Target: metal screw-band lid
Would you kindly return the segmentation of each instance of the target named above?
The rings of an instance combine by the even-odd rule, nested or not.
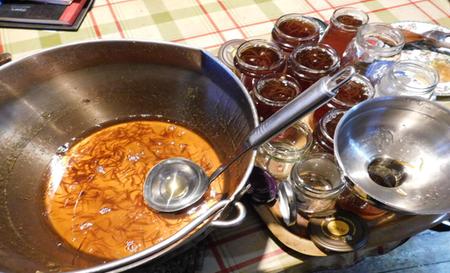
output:
[[[291,185],[288,181],[284,181],[279,184],[278,189],[278,199],[279,209],[284,223],[288,226],[293,226],[296,222],[297,216],[297,212],[295,196]]]
[[[368,228],[366,222],[356,215],[352,213],[344,211],[337,211],[334,215],[318,218],[311,218],[308,227],[308,232],[312,241],[320,248],[338,252],[347,252],[354,251],[366,245],[368,240]]]

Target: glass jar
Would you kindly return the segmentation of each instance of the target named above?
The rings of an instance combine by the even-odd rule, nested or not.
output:
[[[337,125],[342,117],[346,112],[342,110],[333,109],[325,114],[320,120],[317,127],[315,129],[313,135],[315,143],[314,151],[323,152],[334,154],[334,135]]]
[[[289,179],[295,193],[298,212],[303,215],[309,217],[314,216],[325,215],[334,211],[336,200],[338,196],[343,190],[345,185],[339,168],[333,156],[326,153],[316,153],[310,155],[293,166]]]
[[[259,39],[250,40],[241,44],[237,50],[234,59],[234,64],[245,87],[250,91],[254,88],[256,81],[266,75],[281,72],[285,69],[286,58],[281,49],[276,45],[267,41]]]
[[[327,45],[313,45],[309,46],[301,46],[296,48],[291,54],[288,61],[288,74],[292,75],[299,83],[302,89],[305,90],[321,78],[327,75],[332,74],[338,70],[340,63],[339,57],[334,49]]]
[[[426,99],[431,99],[433,96],[433,92],[439,81],[439,76],[435,69],[423,63],[414,61],[400,61],[391,66],[384,75],[376,86],[376,96],[417,96]]]
[[[227,41],[223,44],[220,47],[218,51],[218,57],[220,61],[224,64],[232,71],[236,74],[238,74],[235,66],[234,65],[234,58],[236,54],[236,52],[239,46],[247,40],[241,39],[233,39]]]
[[[404,37],[400,30],[394,28],[387,24],[375,23],[370,23],[360,27],[355,38],[354,38],[345,51],[342,60],[342,66],[353,65],[358,73],[367,77],[374,86],[389,66],[399,59],[401,51],[405,43]]]
[[[329,26],[327,28],[319,43],[326,44],[334,48],[341,58],[345,50],[348,45],[351,41],[356,35],[358,28],[368,22],[369,18],[367,14],[361,10],[354,8],[348,7],[344,7],[335,10],[330,20]]]
[[[359,74],[355,74],[350,81],[343,86],[339,89],[337,94],[334,98],[314,112],[312,121],[315,129],[320,119],[328,112],[333,109],[345,110],[345,111],[363,101],[373,98],[375,94],[375,89],[367,78]]]
[[[269,117],[293,99],[299,94],[301,90],[297,81],[292,77],[288,75],[277,73],[279,74],[270,74],[258,80],[252,94],[253,99],[258,112],[259,117],[261,121]]]
[[[353,193],[348,189],[344,190],[339,196],[337,201],[337,205],[344,210],[346,210],[354,213],[366,220],[369,221],[375,220],[387,214],[389,212],[376,207],[363,200]]]
[[[301,45],[312,45],[317,43],[319,39],[320,35],[320,27],[317,22],[310,18],[300,15],[302,14],[287,14],[280,17],[276,22],[272,31],[272,41],[278,45],[283,51],[289,54],[295,48]]]
[[[268,171],[272,176],[278,180],[282,180],[288,177],[293,165],[304,157],[310,150],[312,148],[313,140],[312,132],[307,125],[301,122],[298,122],[285,130],[274,138],[259,147],[256,159],[256,165]]]

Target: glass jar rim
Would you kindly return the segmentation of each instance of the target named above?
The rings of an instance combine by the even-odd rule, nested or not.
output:
[[[368,78],[360,74],[355,74],[349,82],[349,83],[353,81],[356,82],[364,84],[366,88],[365,88],[364,92],[366,93],[368,97],[366,100],[373,98],[375,95],[375,89],[372,84]],[[346,108],[350,108],[359,103],[361,102],[356,102],[358,103],[354,104],[349,103],[339,100],[336,95],[335,97],[333,97],[331,101],[341,107]]]
[[[264,71],[276,69],[280,68],[284,63],[286,59],[281,49],[275,44],[270,42],[263,39],[253,39],[244,42],[238,47],[236,53],[235,58],[235,62],[240,66],[246,69],[254,71]],[[245,50],[250,47],[262,47],[270,49],[274,51],[278,55],[279,59],[275,62],[269,66],[257,66],[249,64],[245,62],[240,58],[240,54]]]
[[[275,23],[273,30],[276,31],[277,34],[286,39],[300,41],[298,42],[310,40],[315,37],[320,35],[320,27],[318,23],[314,20],[310,18],[299,13],[289,13],[279,17]],[[315,28],[316,31],[312,34],[308,36],[304,37],[297,37],[289,35],[285,33],[279,29],[279,25],[283,22],[290,19],[293,19],[301,21],[305,21],[312,24]]]
[[[405,42],[404,36],[400,30],[393,27],[388,24],[382,23],[369,23],[364,25],[359,28],[356,36],[356,40],[359,45],[368,50],[376,51],[376,54],[385,57],[389,57],[393,55],[398,54],[404,46]],[[366,41],[368,34],[384,34],[397,44],[390,47],[383,48],[378,45],[374,45]]]
[[[278,81],[280,80],[284,82],[284,81],[289,82],[290,86],[292,86],[296,91],[296,95],[297,95],[301,92],[300,85],[297,80],[293,77],[289,75],[281,73],[274,73],[276,74],[271,74],[267,75],[260,79],[256,82],[254,90],[254,94],[257,98],[260,101],[268,105],[277,107],[281,107],[287,104],[290,101],[279,101],[270,99],[264,96],[260,93],[261,88],[263,87],[265,83],[271,80]]]
[[[332,16],[330,20],[332,24],[336,26],[341,29],[348,31],[356,32],[360,27],[368,23],[369,19],[369,16],[365,12],[360,9],[359,9],[352,7],[340,7],[342,8],[338,8],[334,11]],[[337,20],[338,17],[342,15],[346,15],[346,13],[354,13],[350,15],[357,15],[358,17],[362,22],[363,23],[359,26],[353,26],[345,24]]]
[[[310,129],[308,125],[300,121],[299,121],[290,126],[300,131],[306,138],[306,142],[304,146],[300,148],[296,148],[294,147],[290,148],[284,147],[277,147],[272,143],[272,140],[267,141],[266,143],[262,145],[262,149],[263,149],[271,156],[279,159],[283,159],[288,158],[288,160],[292,159],[292,161],[297,161],[299,157],[306,153],[312,147],[313,141],[312,131]]]
[[[290,62],[298,69],[299,69],[308,73],[315,74],[321,74],[326,73],[332,71],[336,69],[340,66],[340,59],[335,49],[330,46],[326,44],[320,44],[316,45],[306,45],[300,46],[294,49],[294,50],[289,57]],[[331,56],[333,60],[333,64],[327,69],[314,69],[306,66],[298,62],[296,57],[299,53],[300,52],[304,50],[312,49],[314,48],[318,48],[326,52]]]
[[[292,169],[289,181],[293,184],[294,188],[298,188],[300,186],[307,191],[305,193],[307,195],[311,195],[315,198],[324,199],[339,193],[345,188],[345,183],[342,174],[338,165],[333,155],[326,153],[313,153],[308,156],[301,161],[295,164]],[[317,159],[318,158],[324,158],[332,162],[336,167],[336,169],[339,173],[340,178],[340,182],[331,189],[325,190],[314,188],[306,184],[298,177],[298,173],[296,170],[302,166],[306,161],[313,159]],[[291,180],[297,181],[295,182]]]
[[[439,75],[435,69],[423,62],[415,61],[407,60],[409,61],[400,61],[393,64],[390,68],[388,72],[392,79],[395,83],[399,83],[399,75],[395,72],[403,73],[404,69],[413,67],[421,70],[428,74],[432,78],[432,82],[429,86],[423,87],[419,87],[412,85],[408,83],[400,83],[406,86],[409,90],[414,92],[417,94],[427,93],[433,90],[439,82]]]

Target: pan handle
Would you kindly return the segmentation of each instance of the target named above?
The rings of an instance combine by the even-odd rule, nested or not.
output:
[[[211,222],[211,226],[213,227],[226,228],[233,227],[241,224],[245,218],[247,213],[245,206],[240,202],[235,202],[233,204],[237,210],[237,215],[233,219],[225,220],[215,220]]]

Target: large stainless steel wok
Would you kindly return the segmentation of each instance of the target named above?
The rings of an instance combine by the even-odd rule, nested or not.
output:
[[[224,201],[210,213],[195,231],[186,236],[181,236],[169,247],[139,253],[124,259],[106,263],[94,257],[78,253],[69,247],[58,244],[61,240],[46,222],[43,213],[43,199],[44,183],[42,175],[57,147],[98,124],[120,118],[143,114],[182,122],[189,127],[203,133],[215,147],[220,156],[224,159],[231,156],[257,122],[256,112],[249,96],[237,78],[207,53],[201,50],[172,44],[128,41],[102,41],[76,44],[51,49],[0,67],[0,272],[26,272],[69,271],[96,267],[76,272],[94,272],[126,269],[152,259],[185,243],[190,239],[221,223],[213,221],[229,207],[242,189],[253,165],[254,153],[250,153],[228,171],[227,178],[228,195]]]

